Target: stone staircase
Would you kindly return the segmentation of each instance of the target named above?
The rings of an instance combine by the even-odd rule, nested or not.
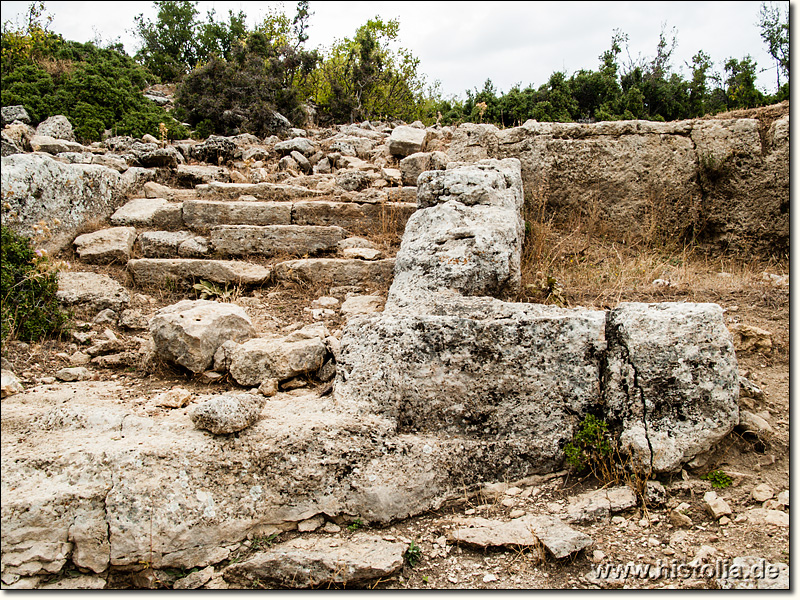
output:
[[[100,263],[125,261],[135,284],[143,288],[174,286],[182,289],[204,280],[220,285],[253,286],[289,280],[298,280],[335,285],[389,284],[392,277],[396,248],[408,217],[416,210],[416,202],[389,201],[388,194],[361,195],[368,202],[344,201],[332,175],[298,177],[306,186],[289,183],[234,183],[212,180],[189,189],[169,188],[152,182],[145,185],[144,195],[130,200],[110,217],[110,227],[75,238],[76,249],[82,261]],[[229,169],[214,167],[210,177],[230,180]]]

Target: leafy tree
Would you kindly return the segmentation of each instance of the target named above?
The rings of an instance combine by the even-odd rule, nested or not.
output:
[[[145,133],[158,134],[160,122],[166,123],[170,137],[184,137],[187,132],[162,108],[145,99],[142,92],[151,76],[143,67],[117,48],[99,48],[91,43],[84,44],[64,40],[61,36],[46,31],[43,21],[44,8],[42,3],[34,3],[31,7],[27,24],[23,27],[13,27],[6,22],[2,34],[2,105],[23,104],[35,123],[54,115],[62,114],[68,117],[78,138],[89,141],[99,140],[104,130],[111,129],[117,132],[139,136]]]
[[[272,111],[276,110],[291,120],[300,118],[299,107],[302,98],[295,78],[305,78],[313,69],[318,59],[317,53],[303,50],[292,38],[288,20],[283,15],[277,14],[267,18],[245,40],[234,45],[228,59],[213,54],[209,61],[186,76],[178,87],[176,101],[182,115],[203,134],[215,133],[229,135],[246,131],[262,137],[271,133]]]
[[[354,121],[387,115],[411,121],[420,114],[421,97],[424,87],[424,77],[418,72],[419,60],[408,50],[401,48],[393,52],[389,44],[397,39],[399,24],[397,20],[384,21],[377,16],[358,28],[353,38],[346,38],[334,44],[310,79],[308,88],[309,94],[330,118],[336,121]]]
[[[761,36],[768,48],[769,53],[776,60],[776,69],[777,87],[781,89],[781,74],[783,74],[788,84],[789,76],[790,37],[789,20],[789,11],[781,12],[780,7],[772,3],[762,3],[760,8],[758,25],[761,30]]]
[[[689,85],[689,116],[694,117],[698,117],[706,114],[707,106],[708,82],[708,74],[713,64],[709,56],[701,50],[696,53],[692,59],[692,80]]]
[[[135,56],[149,71],[165,81],[177,81],[197,64],[199,56],[199,38],[197,34],[199,29],[197,3],[186,0],[158,0],[153,3],[158,10],[156,22],[145,20],[144,15],[140,14],[134,18],[135,26],[133,32],[142,40],[142,47]]]
[[[246,16],[242,11],[236,14],[231,10],[228,11],[228,22],[220,21],[215,21],[215,13],[213,9],[207,13],[207,21],[198,26],[199,32],[197,60],[201,62],[207,61],[213,55],[229,59],[236,43],[247,37]]]
[[[734,58],[729,58],[724,67],[727,75],[725,83],[729,108],[753,108],[764,104],[764,96],[755,86],[757,74],[757,64],[748,54],[740,61]]]

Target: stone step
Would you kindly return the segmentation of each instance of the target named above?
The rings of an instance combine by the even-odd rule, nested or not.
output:
[[[143,258],[128,260],[127,267],[137,285],[144,287],[161,287],[168,286],[187,287],[201,280],[207,280],[218,284],[251,285],[265,284],[269,279],[271,274],[270,268],[248,262],[231,260],[191,259],[171,259]]]
[[[367,235],[393,233],[402,233],[409,218],[417,209],[416,203],[392,203],[370,204],[318,200],[316,201],[297,201],[292,204],[292,223],[300,225],[335,225],[348,229],[352,234]]]
[[[393,279],[395,259],[391,258],[373,261],[368,261],[357,259],[316,258],[285,261],[274,265],[273,270],[273,276],[276,281],[296,281],[328,285],[389,285]]]
[[[292,225],[292,204],[285,202],[237,201],[185,200],[183,204],[183,222],[187,228],[198,229],[220,225],[255,225],[259,226],[276,225]],[[302,224],[329,224],[327,223],[298,223]]]
[[[345,229],[335,226],[285,225],[256,226],[252,225],[226,225],[212,228],[209,234],[210,247],[218,254],[230,256],[260,255],[271,256],[286,254],[301,256],[336,250],[338,242],[346,237]]]
[[[306,198],[325,197],[330,193],[298,186],[286,184],[264,182],[260,183],[229,183],[211,182],[196,186],[197,195],[202,198],[238,198],[243,195],[249,195],[261,200],[284,201]]]
[[[118,209],[110,218],[112,225],[150,229],[175,230],[183,229],[202,230],[221,225],[245,225],[262,226],[285,225],[322,226],[338,226],[360,235],[402,233],[409,218],[417,210],[417,204],[410,202],[369,203],[343,202],[324,200],[302,200],[294,202],[239,200],[186,199],[181,202],[171,202],[164,198],[134,198]]]

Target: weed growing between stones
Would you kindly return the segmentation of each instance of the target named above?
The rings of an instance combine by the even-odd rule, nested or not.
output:
[[[567,463],[578,473],[588,470],[598,479],[606,483],[615,483],[619,481],[618,469],[616,465],[615,459],[619,454],[616,443],[611,437],[608,424],[604,421],[589,413],[581,423],[572,441],[566,444],[564,451]]]
[[[714,470],[709,472],[700,478],[710,482],[713,488],[722,489],[729,487],[732,483],[732,478],[723,471],[719,470]]]
[[[356,518],[351,524],[347,526],[348,531],[353,532],[354,532],[360,529],[364,526],[363,522],[360,518]]]
[[[414,567],[418,564],[422,557],[422,548],[413,541],[411,541],[408,548],[404,554],[405,559],[408,563],[410,567]]]
[[[240,294],[240,290],[234,287],[224,286],[220,286],[210,281],[205,280],[201,280],[200,283],[195,283],[192,287],[197,297],[202,300],[216,300],[224,302],[232,302],[236,300]]]
[[[61,309],[56,296],[58,290],[57,271],[65,265],[60,262],[51,262],[44,250],[34,250],[30,240],[17,234],[9,228],[2,226],[0,246],[0,293],[1,337],[4,342],[10,338],[31,341],[59,335],[69,329],[70,315]]]

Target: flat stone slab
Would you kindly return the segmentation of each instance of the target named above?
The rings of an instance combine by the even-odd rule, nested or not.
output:
[[[91,263],[101,264],[126,262],[130,258],[137,231],[132,227],[114,227],[80,235],[74,239],[76,251],[82,260]]]
[[[89,310],[98,311],[108,308],[118,312],[130,303],[130,296],[127,290],[115,280],[107,275],[88,272],[66,271],[58,271],[58,285],[57,298],[59,302],[67,306],[85,305]]]
[[[274,265],[274,275],[277,280],[295,280],[334,285],[362,285],[366,284],[385,285],[391,281],[394,271],[395,259],[388,259],[373,261],[366,261],[355,259],[316,258],[318,259],[301,259],[282,262]]]
[[[392,232],[403,229],[410,216],[417,210],[416,203],[367,204],[350,202],[319,201],[299,201],[294,203],[292,209],[292,223],[300,225],[336,225],[349,230],[354,233],[366,234],[375,234],[384,229]]]
[[[590,546],[593,542],[591,537],[570,527],[556,517],[527,515],[510,521],[491,520],[482,518],[458,519],[457,524],[466,526],[449,532],[447,537],[450,541],[487,548],[495,546],[516,547],[534,546],[540,543],[556,558],[563,558]]]
[[[264,182],[255,184],[245,183],[226,183],[212,182],[208,184],[197,185],[195,189],[200,197],[231,198],[237,198],[243,195],[250,195],[262,200],[269,200],[282,201],[325,196],[327,192],[286,184],[281,184]]]
[[[637,503],[637,498],[634,490],[627,486],[619,486],[614,488],[594,490],[570,499],[567,509],[568,521],[574,523],[588,523],[607,518],[612,513],[635,507]]]
[[[333,538],[297,538],[275,546],[266,552],[259,553],[246,561],[228,566],[222,575],[227,582],[243,586],[259,580],[270,580],[291,588],[306,588],[334,584],[358,584],[391,575],[401,569],[404,561],[403,556],[408,547],[406,543],[386,541],[377,536],[357,535],[351,539]]]
[[[110,218],[111,223],[118,226],[129,226],[141,228],[177,229],[183,226],[182,215],[182,204],[178,202],[170,202],[164,198],[137,198],[130,201],[118,209]]]
[[[169,259],[146,258],[129,260],[127,266],[137,285],[148,286],[163,286],[172,284],[189,285],[205,280],[220,284],[249,285],[256,285],[266,283],[271,275],[271,270],[263,266],[241,261],[202,259]]]
[[[188,200],[183,202],[183,221],[187,227],[194,229],[230,224],[263,226],[270,225],[292,225],[292,204],[284,202],[233,201]]]
[[[346,231],[340,227],[288,225],[256,226],[252,225],[226,225],[212,228],[208,238],[213,249],[220,255],[237,256],[255,255],[272,256],[284,254],[301,256],[336,250],[338,242],[346,237]]]
[[[175,258],[179,253],[179,249],[182,244],[193,237],[192,233],[188,231],[146,231],[138,235],[136,243],[140,250],[142,256],[149,258]]]

